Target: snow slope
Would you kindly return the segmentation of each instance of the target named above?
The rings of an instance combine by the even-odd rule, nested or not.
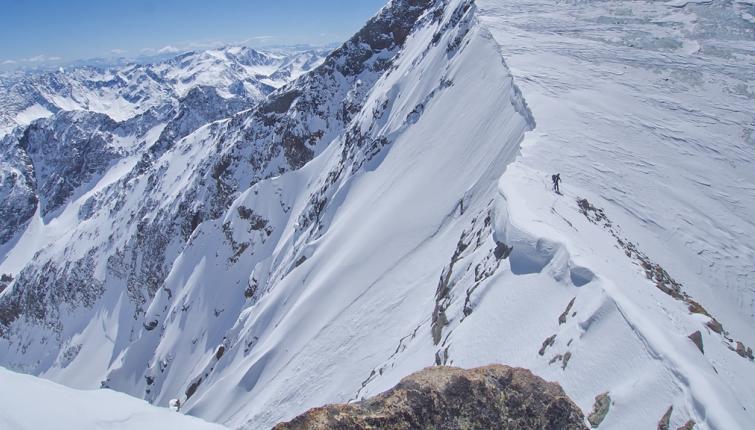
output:
[[[561,171],[576,194],[602,199],[601,206],[657,261],[682,282],[689,291],[752,345],[755,341],[755,246],[747,238],[755,235],[755,175],[753,151],[755,147],[755,26],[744,18],[747,2],[722,3],[614,2],[585,2],[575,6],[554,2],[500,2],[481,0],[482,21],[491,29],[541,126],[527,140],[522,162],[547,173]]]
[[[17,430],[35,430],[54,429],[58,430],[105,429],[140,430],[152,429],[159,430],[173,429],[178,430],[220,430],[225,427],[152,406],[145,402],[110,390],[82,391],[72,389],[44,380],[30,376],[19,374],[0,368],[0,422],[0,428]]]
[[[747,429],[755,427],[755,364],[752,359],[753,331],[753,179],[752,28],[748,3],[477,1],[394,0],[320,66],[270,94],[259,106],[207,124],[175,139],[166,134],[161,144],[74,197],[54,218],[30,225],[0,264],[0,272],[14,276],[0,296],[0,363],[79,387],[107,386],[161,405],[179,397],[189,413],[236,428],[266,429],[313,406],[371,396],[389,388],[410,373],[435,363],[467,367],[499,363],[528,368],[545,379],[557,381],[588,415],[598,394],[608,393],[612,403],[601,429],[656,428],[666,414],[671,429],[693,420],[700,429]],[[560,172],[565,179],[562,197],[550,191],[550,174]]]

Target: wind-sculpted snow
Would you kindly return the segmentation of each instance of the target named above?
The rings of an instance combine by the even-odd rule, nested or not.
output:
[[[501,179],[514,224],[534,234],[533,247],[540,256],[555,243],[565,246],[576,265],[590,269],[597,277],[574,294],[563,295],[560,313],[576,297],[564,324],[540,331],[540,342],[557,334],[543,358],[555,368],[543,374],[547,378],[564,371],[565,391],[584,395],[578,401],[586,412],[592,410],[596,396],[608,393],[612,403],[600,428],[655,428],[668,411],[669,428],[678,428],[691,420],[699,428],[748,428],[753,426],[753,363],[747,352],[753,341],[753,282],[755,251],[749,238],[755,233],[752,222],[755,183],[751,139],[753,108],[752,98],[754,25],[746,2],[585,2],[574,4],[545,1],[504,2],[479,0],[481,21],[489,29],[508,62],[538,122],[538,128],[525,139],[522,158]],[[547,190],[551,174],[559,172],[566,178],[565,197],[539,199],[535,190]],[[574,211],[584,211],[586,200],[604,215],[591,226],[575,220]],[[599,300],[589,290],[600,284],[606,300]],[[575,334],[568,334],[571,317],[579,325]],[[618,327],[623,325],[631,329],[625,339]],[[582,377],[589,368],[593,377]]]
[[[371,397],[391,387],[408,374],[436,363],[471,368],[496,362],[525,368],[556,382],[600,428],[675,428],[692,421],[702,429],[753,428],[752,293],[752,235],[751,120],[749,28],[745,3],[615,2],[500,2],[496,0],[395,0],[314,70],[276,88],[257,105],[237,106],[224,85],[197,86],[163,110],[151,109],[140,118],[117,122],[99,150],[115,151],[106,169],[93,168],[55,211],[23,221],[23,231],[1,249],[0,363],[76,386],[113,388],[163,406],[179,398],[187,412],[237,428],[265,429],[315,406]],[[13,153],[10,186],[0,188],[23,213],[33,207],[40,176],[26,150]],[[562,172],[564,196],[550,191],[550,174]],[[129,141],[115,138],[127,126]]]

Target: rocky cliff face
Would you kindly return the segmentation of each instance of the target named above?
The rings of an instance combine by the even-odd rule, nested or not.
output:
[[[119,150],[114,143],[114,138],[118,137],[116,130],[118,124],[106,115],[87,112],[62,112],[53,118],[41,120],[26,129],[19,141],[20,148],[26,151],[32,161],[35,174],[40,204],[41,215],[45,216],[58,209],[68,200],[76,189],[96,176],[102,174],[114,159],[120,157]]]
[[[498,365],[469,370],[447,367],[432,367],[404,378],[396,387],[373,398],[352,404],[334,405],[313,409],[287,423],[277,425],[274,430],[357,430],[380,429],[384,430],[437,429],[453,430],[460,429],[545,430],[571,430],[586,429],[582,412],[565,394],[558,384],[546,382],[527,370]]]
[[[17,235],[22,226],[34,215],[39,199],[36,192],[36,181],[30,157],[18,144],[18,139],[11,136],[6,136],[0,142],[0,193],[0,217],[3,221],[0,225],[0,244],[4,244]]]

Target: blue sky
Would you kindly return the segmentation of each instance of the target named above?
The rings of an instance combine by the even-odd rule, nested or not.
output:
[[[40,65],[96,57],[132,57],[176,50],[199,49],[226,44],[244,44],[250,46],[281,45],[305,43],[319,45],[343,41],[360,28],[388,0],[0,0],[0,66],[11,67]]]

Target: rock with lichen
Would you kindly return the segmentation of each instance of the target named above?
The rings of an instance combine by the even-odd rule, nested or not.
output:
[[[414,374],[402,380],[396,387],[376,397],[353,404],[331,405],[313,409],[287,423],[278,424],[274,430],[363,429],[401,430],[418,429],[463,429],[472,428],[525,430],[530,429],[550,429],[555,430],[586,429],[582,412],[574,402],[568,398],[558,384],[547,382],[524,369],[494,365],[470,370],[448,367],[432,367]]]
[[[604,393],[596,396],[594,405],[592,413],[588,417],[588,421],[593,428],[597,428],[603,421],[607,415],[609,411],[611,403],[611,399],[608,393]]]

